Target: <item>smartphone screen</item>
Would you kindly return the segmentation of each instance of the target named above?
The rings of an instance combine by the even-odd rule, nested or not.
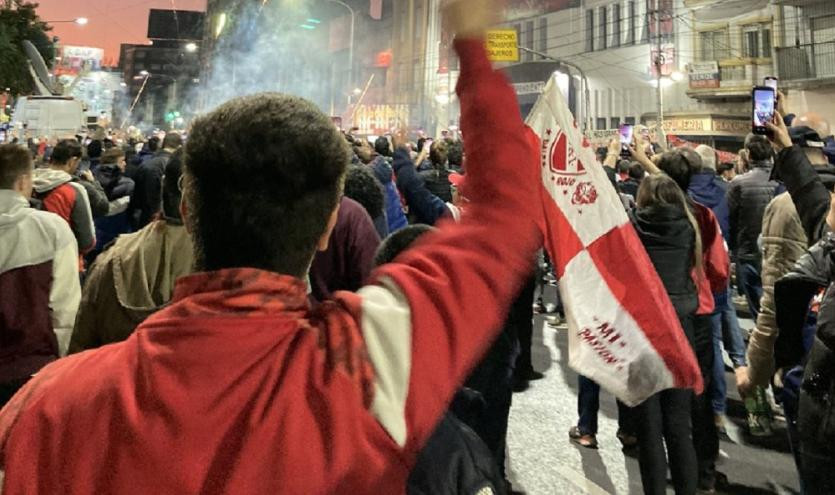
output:
[[[756,134],[768,134],[767,123],[772,121],[775,110],[776,94],[773,88],[762,86],[758,86],[753,89],[752,94],[753,107],[752,116],[752,132]]]
[[[778,79],[772,76],[768,76],[764,78],[764,86],[772,88],[776,93],[777,90]]]
[[[629,147],[632,143],[634,126],[629,124],[621,124],[619,127],[619,133],[621,148],[621,156],[627,156],[630,154]]]

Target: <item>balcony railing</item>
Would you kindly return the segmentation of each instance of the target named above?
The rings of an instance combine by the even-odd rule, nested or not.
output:
[[[784,80],[796,80],[835,77],[835,40],[831,42],[811,44],[789,47],[776,48],[779,79]]]

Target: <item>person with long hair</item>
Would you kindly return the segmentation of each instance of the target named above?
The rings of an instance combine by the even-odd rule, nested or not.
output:
[[[674,180],[662,173],[645,177],[638,191],[636,208],[628,214],[672,302],[685,333],[692,346],[694,341],[693,318],[699,304],[697,287],[690,273],[702,273],[702,248],[698,225],[688,206],[684,193]],[[676,495],[696,493],[698,478],[697,458],[692,438],[691,417],[692,391],[683,389],[669,389],[656,394],[638,406],[638,416],[645,419],[638,424],[639,462],[644,493],[651,494],[666,494],[666,473],[669,466]]]

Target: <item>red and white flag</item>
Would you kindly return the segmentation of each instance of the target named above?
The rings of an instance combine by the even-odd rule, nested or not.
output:
[[[556,268],[569,329],[569,363],[572,368],[598,383],[628,405],[637,405],[655,393],[668,388],[691,388],[701,393],[703,387],[699,367],[668,296],[638,236],[630,222],[619,197],[596,158],[589,142],[580,132],[563,96],[552,77],[525,122],[530,129],[529,138],[540,152],[546,225],[545,242]]]

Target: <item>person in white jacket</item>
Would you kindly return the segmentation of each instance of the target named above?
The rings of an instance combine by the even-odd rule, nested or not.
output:
[[[31,208],[28,201],[32,188],[32,160],[28,150],[19,145],[0,145],[0,295],[0,404],[1,408],[28,379],[46,364],[66,354],[80,299],[80,282],[78,272],[78,249],[76,240],[68,224],[56,214]]]

